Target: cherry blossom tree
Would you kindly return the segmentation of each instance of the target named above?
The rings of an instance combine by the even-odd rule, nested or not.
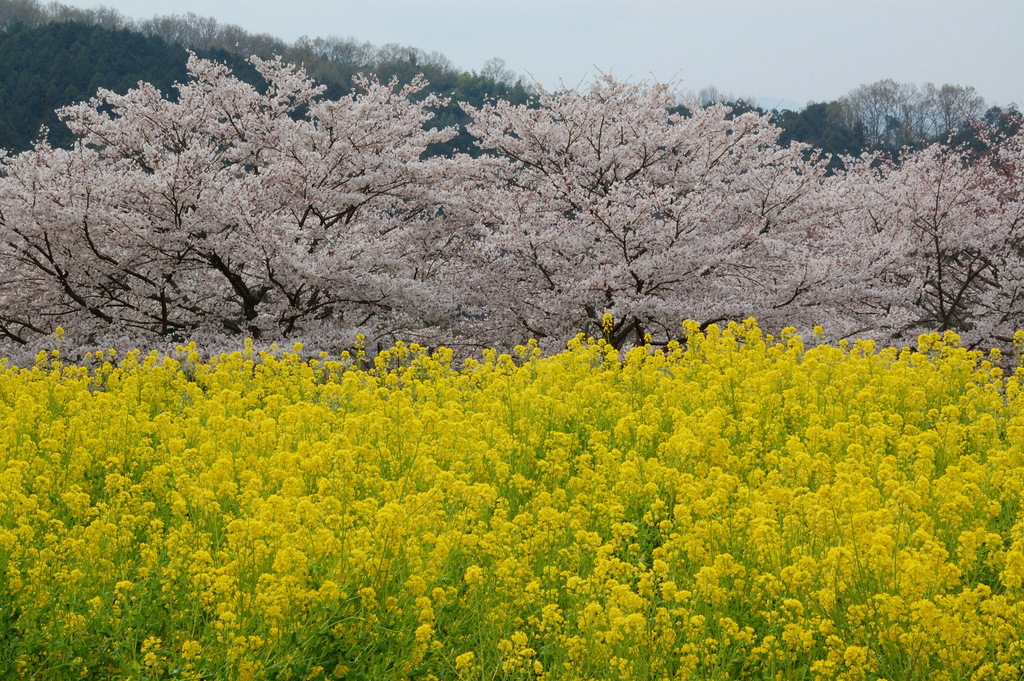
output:
[[[580,331],[599,335],[606,312],[615,318],[611,338],[616,345],[641,342],[648,333],[661,342],[681,335],[680,321],[690,318],[705,322],[757,315],[767,322],[793,313],[824,273],[807,250],[806,230],[815,208],[810,198],[824,173],[824,165],[804,160],[804,147],[778,147],[778,131],[767,118],[751,113],[733,116],[726,106],[693,107],[687,116],[668,112],[676,101],[670,86],[623,83],[604,76],[586,92],[541,92],[536,106],[514,106],[502,101],[479,109],[464,107],[475,121],[468,129],[499,156],[480,162],[462,216],[475,226],[480,246],[478,276],[471,289],[481,294],[465,308],[467,324],[490,338],[511,339],[531,336],[562,341]]]
[[[938,144],[904,154],[899,165],[876,156],[847,160],[847,171],[835,179],[838,197],[822,224],[833,242],[840,235],[846,240],[843,274],[861,283],[838,309],[835,317],[852,326],[852,335],[870,335],[886,342],[911,342],[921,332],[952,330],[960,334],[967,345],[1007,345],[1024,319],[1024,293],[1022,235],[1024,220],[1020,199],[1018,162],[1020,136],[998,143],[994,156],[972,160],[965,151]]]
[[[425,324],[438,314],[417,246],[435,241],[437,203],[431,193],[447,162],[420,158],[428,145],[450,138],[452,130],[424,130],[436,98],[411,99],[423,86],[422,80],[405,87],[363,80],[360,93],[333,102],[318,98],[322,91],[299,70],[278,61],[252,60],[267,84],[263,93],[235,78],[226,66],[192,57],[188,65],[191,80],[181,85],[173,102],[145,82],[123,96],[103,90],[91,101],[61,110],[61,116],[81,141],[71,150],[51,149],[44,141],[30,152],[4,160],[0,200],[2,231],[0,333],[21,344],[61,324],[85,339],[112,328],[167,339],[224,332],[269,337],[334,335],[361,328],[388,334],[411,324]]]

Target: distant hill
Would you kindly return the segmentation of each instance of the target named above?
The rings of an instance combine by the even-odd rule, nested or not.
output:
[[[376,74],[383,82],[393,78],[404,84],[422,72],[430,83],[428,91],[451,101],[437,111],[431,126],[456,126],[460,133],[448,143],[430,148],[429,154],[480,153],[463,126],[467,121],[457,102],[478,106],[496,97],[520,104],[529,102],[533,89],[524,79],[506,68],[500,58],[489,61],[479,72],[459,70],[442,54],[394,44],[378,46],[348,38],[301,38],[290,45],[271,35],[250,33],[239,27],[193,14],[164,16],[138,22],[107,8],[85,10],[55,3],[43,5],[33,0],[0,0],[0,147],[14,153],[32,147],[45,124],[51,144],[65,147],[73,142],[71,134],[54,113],[57,108],[92,97],[100,87],[123,93],[143,80],[154,84],[170,97],[175,95],[173,84],[186,78],[187,51],[230,64],[238,77],[259,87],[262,83],[246,59],[254,54],[266,59],[279,54],[285,61],[302,64],[311,78],[326,86],[326,97],[337,98],[351,92],[355,74]],[[709,86],[696,95],[701,102],[724,102],[740,113],[745,111],[772,112],[774,121],[782,130],[780,142],[802,141],[836,157],[878,148],[897,157],[901,148],[953,136],[967,144],[980,145],[968,121],[980,118],[987,125],[1002,125],[1018,116],[1015,110],[984,109],[984,100],[970,87],[901,84],[886,80],[858,87],[834,102],[812,103],[802,108],[786,100],[734,99]]]
[[[50,142],[61,147],[72,142],[71,132],[57,119],[54,109],[93,96],[99,87],[125,92],[141,80],[151,82],[165,92],[171,92],[173,83],[186,77],[187,50],[183,47],[127,30],[111,30],[79,23],[52,23],[34,28],[18,23],[0,34],[0,146],[14,152],[30,148],[39,134],[40,126],[47,125]]]
[[[498,60],[487,63],[482,73],[458,71],[443,55],[396,45],[378,47],[345,39],[303,39],[289,46],[269,36],[253,36],[234,26],[225,26],[193,15],[159,18],[136,24],[109,10],[79,10],[55,4],[44,6],[22,0],[0,0],[0,147],[15,153],[32,147],[45,124],[50,142],[58,147],[72,144],[72,134],[59,120],[53,110],[92,97],[99,87],[123,93],[141,81],[151,82],[172,98],[175,94],[173,83],[186,79],[186,62],[189,48],[199,56],[229,63],[238,77],[259,87],[261,80],[246,60],[252,53],[267,58],[280,54],[285,61],[303,64],[310,77],[327,87],[326,97],[338,98],[352,91],[355,74],[376,74],[383,82],[395,77],[403,85],[422,72],[429,81],[428,92],[452,101],[438,110],[432,126],[458,125],[461,133],[447,144],[430,149],[433,154],[480,153],[461,125],[467,121],[456,102],[482,105],[487,99],[502,98],[519,104],[528,101],[532,89]]]

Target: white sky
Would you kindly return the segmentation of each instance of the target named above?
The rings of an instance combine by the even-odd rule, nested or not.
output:
[[[856,86],[889,77],[900,82],[973,85],[989,104],[1024,103],[1024,0],[504,0],[287,0],[176,0],[164,4],[146,0],[71,0],[69,4],[85,7],[108,6],[134,18],[192,12],[257,33],[269,33],[290,42],[301,36],[342,36],[376,44],[395,43],[443,53],[459,68],[478,71],[492,56],[504,59],[507,67],[550,88],[563,84],[572,87],[603,72],[634,80],[677,81],[679,89],[696,91],[709,84],[735,96],[782,99],[797,104],[834,100]]]

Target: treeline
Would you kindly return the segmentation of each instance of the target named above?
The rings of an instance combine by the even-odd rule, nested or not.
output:
[[[886,79],[857,87],[836,101],[810,104],[800,112],[784,111],[776,114],[775,121],[783,130],[780,142],[800,141],[837,156],[846,154],[857,155],[866,150],[880,151],[897,160],[906,149],[917,150],[936,142],[950,143],[954,147],[966,146],[979,153],[986,145],[978,133],[981,128],[1001,134],[1011,134],[1020,114],[1013,105],[1007,108],[988,106],[972,86],[946,84],[938,86],[928,82],[923,86]]]
[[[1008,107],[989,106],[973,86],[899,83],[889,78],[872,83],[858,86],[837,100],[826,102],[810,102],[801,110],[769,110],[755,105],[752,98],[744,98],[722,93],[711,85],[690,96],[701,105],[726,104],[737,114],[752,112],[762,115],[771,114],[774,123],[782,130],[779,143],[801,142],[833,157],[830,168],[840,167],[842,155],[858,156],[867,151],[878,152],[898,162],[905,150],[920,150],[932,143],[947,143],[954,147],[965,147],[977,154],[985,150],[985,138],[989,133],[998,137],[1014,134],[1021,114],[1013,102]]]
[[[252,54],[264,59],[279,55],[285,62],[301,64],[312,79],[326,87],[326,97],[337,98],[350,92],[358,74],[375,74],[384,82],[393,78],[405,86],[421,73],[429,83],[420,96],[435,95],[448,102],[438,107],[428,127],[456,129],[455,138],[430,148],[427,154],[449,156],[457,152],[480,153],[466,129],[468,120],[456,101],[476,106],[495,100],[526,104],[534,93],[530,85],[495,57],[477,71],[462,71],[440,53],[394,44],[378,46],[348,38],[301,38],[290,44],[268,34],[253,34],[239,26],[192,14],[161,16],[145,20],[133,20],[110,8],[82,9],[55,3],[43,5],[33,0],[0,0],[0,147],[16,153],[32,147],[45,124],[51,145],[69,147],[73,137],[53,110],[92,97],[99,87],[123,93],[143,80],[174,96],[173,84],[185,78],[186,49],[201,57],[229,64],[239,79],[259,87],[262,81],[246,60]],[[949,84],[920,86],[886,80],[857,87],[836,101],[811,103],[801,110],[768,111],[709,86],[695,96],[702,106],[725,103],[738,115],[752,111],[762,115],[770,112],[781,133],[779,143],[802,142],[834,157],[831,168],[838,168],[841,156],[880,150],[896,160],[904,148],[919,149],[936,140],[981,149],[975,122],[1007,134],[1018,113],[1013,104],[1006,108],[988,105],[973,87]]]

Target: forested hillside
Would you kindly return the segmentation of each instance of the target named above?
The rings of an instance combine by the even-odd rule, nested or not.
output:
[[[80,23],[52,23],[34,28],[18,23],[0,34],[0,147],[15,151],[31,147],[43,124],[48,127],[50,141],[57,146],[67,146],[72,140],[70,130],[56,117],[55,108],[92,97],[100,87],[123,92],[143,81],[150,82],[166,92],[171,92],[173,83],[185,79],[187,53],[184,47],[124,29],[112,30]]]
[[[465,102],[478,106],[493,97],[524,104],[531,92],[525,81],[507,69],[499,59],[489,61],[479,72],[459,70],[440,54],[397,45],[376,46],[338,38],[301,39],[290,45],[270,36],[249,34],[236,26],[225,25],[193,15],[166,17],[135,23],[110,10],[81,10],[55,4],[41,6],[33,2],[0,1],[0,147],[15,152],[31,148],[45,124],[51,144],[66,147],[71,141],[70,132],[58,118],[55,109],[92,97],[100,87],[123,93],[143,80],[174,96],[173,84],[186,78],[187,49],[201,57],[228,63],[239,78],[258,87],[262,81],[245,59],[254,54],[267,59],[279,54],[286,62],[301,63],[312,78],[327,87],[326,96],[335,99],[351,91],[357,74],[374,74],[384,83],[393,78],[403,85],[422,73],[429,83],[422,96],[434,94],[451,102],[437,108],[429,127],[459,126],[460,134],[429,152],[448,156],[457,151],[478,153],[464,129],[465,117],[455,102]]]

